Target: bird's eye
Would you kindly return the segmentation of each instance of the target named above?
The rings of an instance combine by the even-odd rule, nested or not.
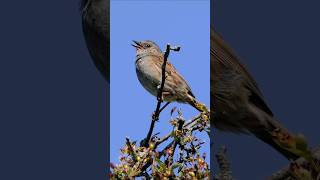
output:
[[[148,48],[152,46],[150,44],[146,44],[146,48],[147,46]]]

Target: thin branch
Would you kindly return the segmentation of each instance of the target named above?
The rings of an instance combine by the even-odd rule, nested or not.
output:
[[[189,128],[193,127],[196,123],[195,124],[196,120],[197,120],[201,118],[201,114],[193,118],[183,125],[183,128]],[[163,137],[155,143],[155,147],[156,147],[168,139],[172,136],[173,131],[169,133]]]
[[[172,150],[167,159],[167,167],[170,167],[173,161],[173,159],[174,153],[178,143],[179,143],[179,140],[175,139],[173,144],[171,148],[171,150]],[[177,130],[180,131],[182,131],[183,127],[185,121],[181,119],[179,119],[178,124],[179,122]]]
[[[167,102],[163,107],[162,106],[160,110],[159,111],[159,115],[168,105],[172,102]]]
[[[234,178],[232,176],[230,165],[230,164],[227,159],[226,154],[226,149],[225,147],[221,147],[216,156],[216,157],[220,171],[217,176],[216,179],[221,180],[233,180]]]
[[[129,153],[132,157],[134,162],[137,162],[137,158],[133,148],[130,141],[128,137],[126,137],[126,142],[129,152]]]
[[[295,161],[290,163],[290,165],[284,168],[273,174],[269,177],[266,179],[271,180],[286,180],[291,178],[291,174],[292,169],[290,168],[292,163],[294,163],[298,165],[298,166],[305,167],[309,166],[310,162],[304,159],[304,158],[300,158]],[[316,147],[312,152],[313,156],[315,160],[320,160],[320,146],[318,147]]]

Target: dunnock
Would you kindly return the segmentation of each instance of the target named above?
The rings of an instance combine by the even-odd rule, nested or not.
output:
[[[275,119],[273,114],[265,102],[261,92],[258,87],[256,82],[246,69],[240,62],[238,57],[217,32],[211,30],[210,40],[211,46],[210,50],[211,66],[211,75],[210,79],[211,83],[211,106],[214,112],[211,116],[213,125],[219,129],[239,133],[251,133],[263,141],[269,144],[289,159],[295,159],[304,153],[304,150],[298,148],[299,144],[305,144],[303,137],[291,135],[286,129],[281,126],[279,122]]]
[[[137,77],[144,88],[150,93],[155,96],[157,96],[159,86],[160,87],[162,75],[162,67],[164,60],[164,56],[161,50],[157,44],[151,41],[147,40],[142,42],[134,41],[133,45],[136,49],[136,61],[135,61]],[[168,60],[166,66],[165,82],[162,95],[162,99],[165,101],[170,102],[174,101],[182,103],[188,103],[199,111],[202,112],[207,111],[204,105],[198,102],[195,97],[190,87],[181,75],[177,71],[171,63]]]

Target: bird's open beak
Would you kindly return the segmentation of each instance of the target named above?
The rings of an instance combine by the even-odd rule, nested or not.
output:
[[[142,46],[140,42],[133,40],[134,44],[131,44],[132,46],[138,49],[142,49]]]

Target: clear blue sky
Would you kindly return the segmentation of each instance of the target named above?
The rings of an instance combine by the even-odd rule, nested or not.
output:
[[[150,123],[151,115],[155,108],[156,104],[156,98],[150,95],[140,84],[136,76],[135,67],[135,49],[130,45],[133,40],[153,40],[164,50],[166,43],[174,45],[179,45],[182,47],[180,52],[172,52],[169,58],[171,62],[185,78],[191,87],[198,100],[209,106],[210,98],[210,84],[209,80],[210,66],[209,47],[210,0],[196,1],[140,1],[121,1],[111,0],[111,86],[111,99],[110,148],[110,158],[111,162],[119,163],[120,148],[124,145],[126,136],[133,140],[141,140],[146,136]],[[188,120],[199,113],[189,105],[174,103],[160,115],[160,122],[156,124],[155,132],[161,132],[161,135],[167,134],[171,129],[169,123],[170,115],[170,109],[175,106],[182,109],[185,118]],[[202,137],[206,142],[204,149],[209,159],[209,137],[204,133],[198,137]]]

